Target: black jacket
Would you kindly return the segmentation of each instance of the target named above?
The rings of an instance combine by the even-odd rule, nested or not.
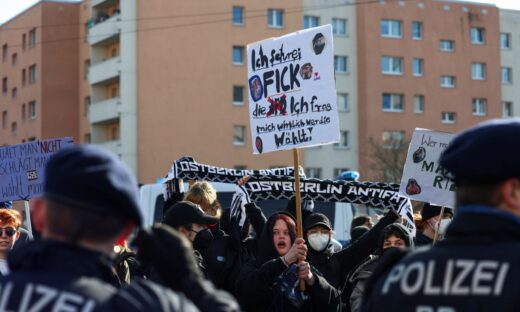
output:
[[[417,247],[422,246],[429,246],[433,245],[433,239],[430,238],[425,235],[421,232],[417,232],[416,235],[415,240],[415,244]]]
[[[370,231],[366,233],[354,243],[346,248],[334,254],[330,253],[328,249],[322,252],[317,252],[309,247],[307,261],[312,265],[316,267],[323,275],[332,286],[338,289],[342,289],[347,279],[347,275],[377,249],[380,236],[384,228],[398,219],[399,216],[391,209]]]
[[[388,269],[373,273],[373,279],[369,281],[363,301],[363,311],[382,311],[381,303],[384,302],[384,311],[417,311],[420,305],[424,311],[439,311],[440,307],[452,311],[518,311],[520,304],[520,284],[517,279],[520,274],[520,218],[497,208],[477,205],[458,207],[454,218],[447,231],[446,239],[429,248],[420,248],[407,255],[394,265],[388,265],[381,263],[380,267]]]
[[[66,243],[48,240],[38,240],[11,251],[8,256],[8,262],[11,270],[10,274],[0,279],[0,297],[4,300],[0,309],[4,311],[27,311],[33,309],[40,311],[51,311],[63,309],[82,311],[197,311],[199,309],[209,311],[235,311],[237,306],[232,302],[222,302],[216,299],[212,300],[202,294],[195,294],[195,298],[201,298],[202,306],[197,303],[198,308],[183,295],[179,294],[152,282],[138,279],[129,286],[121,289],[117,288],[119,283],[111,267],[111,259],[99,253]]]
[[[259,247],[258,258],[250,261],[243,266],[237,284],[237,292],[240,304],[245,311],[336,311],[339,306],[339,292],[327,282],[315,268],[311,268],[316,277],[316,283],[312,286],[306,285],[306,293],[310,297],[299,310],[295,307],[284,297],[278,294],[275,290],[275,285],[277,277],[284,272],[287,268],[277,253],[273,244],[272,231],[276,214],[268,219],[259,241]]]

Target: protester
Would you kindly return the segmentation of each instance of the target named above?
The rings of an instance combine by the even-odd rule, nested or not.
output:
[[[416,238],[415,242],[417,246],[432,245],[434,240],[437,225],[441,211],[442,207],[434,205],[429,203],[425,203],[421,211],[421,220],[422,221],[418,222]],[[438,239],[443,239],[447,228],[451,221],[453,217],[453,210],[448,207],[444,207],[443,215],[440,221]]]
[[[520,303],[518,278],[520,271],[520,166],[516,152],[520,142],[520,118],[487,121],[467,130],[454,137],[440,157],[439,164],[450,173],[443,179],[453,178],[457,186],[455,193],[455,216],[446,233],[446,239],[427,249],[420,248],[405,257],[398,253],[387,259],[373,275],[373,283],[368,283],[363,301],[363,311],[381,311],[383,302],[385,311],[483,311],[518,311]]]
[[[382,231],[379,241],[379,245],[375,255],[371,255],[368,260],[367,260],[350,273],[348,283],[353,286],[350,296],[350,312],[359,312],[361,308],[361,301],[365,286],[365,283],[379,263],[381,257],[386,253],[394,248],[398,248],[403,249],[407,247],[414,248],[413,239],[407,229],[400,224],[395,223],[387,226]]]
[[[175,292],[149,281],[136,280],[128,287],[118,290],[119,284],[113,272],[110,255],[116,241],[126,238],[135,225],[141,226],[143,217],[139,208],[137,184],[129,169],[114,155],[94,146],[79,145],[63,149],[52,156],[46,166],[42,197],[32,199],[32,218],[35,230],[41,233],[41,238],[9,252],[8,261],[11,273],[0,280],[0,288],[2,292],[2,309],[12,311],[56,311],[60,310],[89,311],[194,311],[198,309],[209,311],[226,311],[237,310],[237,305],[229,295],[217,291],[199,277],[201,273],[197,271],[191,254],[181,237],[170,229],[157,227],[140,235],[144,243],[140,245],[143,257],[149,261],[154,261],[161,275]],[[164,257],[177,269],[170,273],[164,269]]]
[[[276,213],[269,218],[260,239],[258,259],[248,262],[242,269],[237,285],[238,296],[244,310],[249,311],[336,311],[339,305],[339,292],[327,282],[314,267],[305,260],[307,253],[307,247],[303,239],[296,239],[296,227],[294,219],[287,213]],[[305,291],[299,291],[299,278],[305,282]]]
[[[7,263],[7,256],[8,252],[12,249],[16,241],[20,237],[20,233],[18,230],[21,224],[21,217],[18,211],[12,209],[0,208],[0,232],[1,230],[0,239],[0,276],[4,276],[9,273],[9,269]]]
[[[352,244],[358,240],[363,235],[370,230],[368,227],[364,226],[357,226],[353,228],[352,228],[350,233],[351,237],[350,244]]]
[[[350,291],[345,288],[348,274],[377,249],[380,235],[383,230],[387,225],[391,224],[399,218],[398,214],[394,210],[389,210],[385,216],[377,223],[375,227],[364,235],[357,241],[339,252],[334,253],[331,248],[318,247],[311,243],[313,234],[319,232],[321,242],[331,238],[333,233],[330,221],[324,214],[316,213],[309,215],[304,221],[303,227],[305,240],[309,243],[310,246],[307,257],[307,261],[320,272],[327,281],[331,285],[342,292],[343,303],[349,302],[345,294]]]
[[[361,226],[365,226],[370,229],[372,228],[374,224],[373,223],[371,217],[367,215],[359,215],[355,217],[354,217],[351,223],[351,229],[353,229],[356,227]]]

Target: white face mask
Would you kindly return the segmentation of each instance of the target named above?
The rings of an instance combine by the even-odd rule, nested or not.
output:
[[[444,236],[448,227],[450,224],[452,220],[450,219],[443,219],[440,221],[439,230],[439,235],[440,235]]]
[[[308,238],[309,245],[316,251],[322,251],[328,246],[330,239],[330,235],[326,234],[315,233],[309,235]]]

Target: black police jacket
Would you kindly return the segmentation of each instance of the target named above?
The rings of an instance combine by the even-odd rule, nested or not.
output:
[[[518,311],[520,306],[520,218],[493,207],[471,205],[457,208],[455,217],[447,231],[447,238],[430,248],[420,248],[410,253],[393,265],[381,264],[380,268],[388,268],[380,272],[374,272],[363,298],[363,311],[430,311],[434,312],[469,311]]]
[[[112,270],[110,259],[103,255],[71,244],[48,240],[43,241],[33,241],[9,253],[8,262],[11,270],[10,274],[0,279],[0,311],[155,311],[198,311],[194,304],[184,296],[149,281],[138,280],[130,286],[122,289],[118,289],[118,281]]]

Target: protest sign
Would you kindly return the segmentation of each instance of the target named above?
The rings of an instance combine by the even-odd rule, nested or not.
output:
[[[73,144],[73,140],[69,137],[35,141],[22,144],[0,147],[0,201],[6,201],[27,200],[36,195],[42,192],[44,178],[44,170],[45,164],[51,155],[65,147]]]
[[[334,73],[333,42],[331,25],[326,25],[296,32],[280,37],[247,45],[248,64],[249,101],[250,123],[254,154],[260,154],[269,152],[339,142],[339,130]]]
[[[411,199],[448,207],[454,207],[454,198],[455,184],[447,175],[446,170],[439,165],[438,161],[442,152],[454,136],[454,134],[423,129],[416,128],[412,137],[409,147],[399,191],[402,195],[407,196]]]

